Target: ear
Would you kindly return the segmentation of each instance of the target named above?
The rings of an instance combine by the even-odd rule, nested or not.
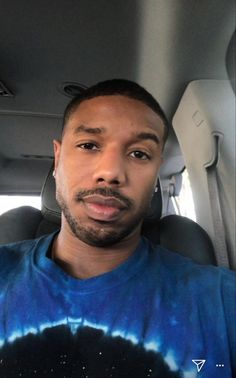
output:
[[[61,142],[57,140],[53,140],[54,154],[54,171],[55,173],[59,162],[61,147]]]

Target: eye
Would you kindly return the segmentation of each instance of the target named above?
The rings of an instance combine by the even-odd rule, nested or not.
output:
[[[138,150],[137,151],[133,151],[130,155],[135,158],[137,159],[144,160],[150,160],[150,156],[146,153]]]
[[[93,143],[89,142],[85,143],[83,143],[76,146],[82,149],[89,150],[95,150],[99,148]]]

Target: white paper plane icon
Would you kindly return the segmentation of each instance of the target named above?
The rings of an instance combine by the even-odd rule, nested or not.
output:
[[[200,372],[202,368],[206,361],[207,360],[201,359],[195,359],[191,361],[195,364],[196,364],[197,368],[197,371]]]

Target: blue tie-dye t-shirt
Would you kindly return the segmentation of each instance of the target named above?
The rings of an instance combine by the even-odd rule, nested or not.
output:
[[[48,377],[119,378],[172,377],[231,378],[235,372],[232,367],[235,349],[235,273],[226,269],[210,266],[204,267],[159,246],[154,246],[145,239],[141,239],[138,248],[128,260],[112,271],[93,278],[80,280],[71,277],[61,270],[48,256],[55,233],[39,239],[1,246],[0,251],[0,377]]]

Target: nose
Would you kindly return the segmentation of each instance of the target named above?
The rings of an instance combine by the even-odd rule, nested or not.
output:
[[[111,148],[103,152],[100,152],[96,166],[94,172],[94,180],[96,184],[115,186],[120,187],[124,185],[126,181],[125,163],[125,159],[122,155],[121,151],[119,151],[115,148]]]

